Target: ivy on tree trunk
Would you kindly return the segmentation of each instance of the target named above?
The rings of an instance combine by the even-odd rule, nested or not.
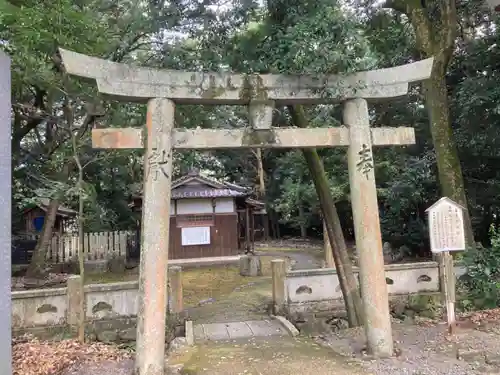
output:
[[[453,135],[450,118],[448,94],[445,77],[447,69],[452,57],[457,33],[457,13],[455,0],[433,0],[425,2],[419,1],[387,0],[386,6],[407,15],[414,29],[416,40],[416,46],[423,58],[434,57],[434,62],[430,78],[423,83],[423,90],[427,109],[429,114],[431,133],[436,155],[438,174],[442,194],[467,208],[467,203],[463,175],[457,148]],[[464,217],[467,242],[469,247],[475,247],[474,236],[469,213],[465,212]]]

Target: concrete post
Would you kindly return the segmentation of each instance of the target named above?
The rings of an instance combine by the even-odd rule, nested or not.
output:
[[[182,270],[180,266],[173,266],[168,269],[169,275],[168,273],[170,288],[170,302],[171,300],[170,312],[176,314],[180,313],[184,310],[183,305],[183,298],[182,275]]]
[[[324,244],[325,260],[326,268],[335,268],[335,264],[332,250],[331,245],[328,234],[326,223],[326,222],[323,218],[323,234]]]
[[[286,264],[284,260],[281,259],[271,260],[272,280],[272,287],[273,309],[273,313],[276,315],[282,314],[286,300],[285,284],[286,270]]]
[[[136,352],[135,375],[164,375],[166,310],[167,304],[168,257],[172,160],[172,145],[171,135],[174,124],[175,105],[171,100],[159,98],[148,101],[147,118],[147,145],[144,164],[144,178],[142,224],[142,239],[139,284],[139,310],[137,320],[137,347]]]
[[[67,313],[67,324],[74,328],[79,324],[80,306],[81,299],[86,297],[81,294],[80,286],[81,284],[81,277],[78,275],[73,275],[68,278],[67,283],[68,310]]]
[[[344,122],[350,129],[350,144],[348,150],[348,164],[350,191],[354,222],[356,245],[359,258],[361,294],[362,295],[365,320],[365,328],[368,351],[375,356],[384,357],[393,356],[393,345],[387,286],[385,276],[378,204],[375,180],[368,107],[365,99],[358,98],[345,102],[343,116]]]

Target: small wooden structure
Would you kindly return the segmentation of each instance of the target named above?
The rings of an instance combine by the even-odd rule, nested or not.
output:
[[[22,232],[29,234],[35,234],[42,231],[43,226],[50,201],[48,198],[39,198],[39,204],[24,209],[22,213],[23,217],[23,227]],[[57,212],[53,233],[61,235],[65,234],[69,231],[69,227],[74,224],[74,221],[77,215],[77,211],[60,205]]]
[[[172,183],[170,215],[169,259],[176,259],[230,256],[240,253],[253,250],[255,235],[255,215],[262,215],[264,204],[251,198],[252,191],[247,188],[234,184],[210,178],[201,174],[196,170],[192,170],[186,175],[178,179]],[[134,195],[130,207],[136,212],[141,212],[142,206],[142,195]],[[132,257],[137,257],[139,252],[134,250]],[[139,218],[138,226],[140,229],[141,223]]]

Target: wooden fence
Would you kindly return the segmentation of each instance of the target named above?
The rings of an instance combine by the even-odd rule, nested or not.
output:
[[[109,259],[113,257],[127,255],[127,248],[131,241],[136,241],[136,236],[135,232],[123,231],[117,231],[113,232],[97,232],[84,234],[84,247],[83,251],[85,260],[92,260]],[[71,235],[54,235],[49,246],[47,253],[47,260],[53,263],[63,263],[72,259],[77,259],[79,242],[79,237]],[[21,240],[31,240],[36,241],[40,235],[23,235]]]

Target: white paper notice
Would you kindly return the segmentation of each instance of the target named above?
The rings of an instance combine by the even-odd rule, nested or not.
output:
[[[181,229],[182,236],[181,234],[182,240],[182,246],[205,245],[210,244],[210,227],[185,227]]]

